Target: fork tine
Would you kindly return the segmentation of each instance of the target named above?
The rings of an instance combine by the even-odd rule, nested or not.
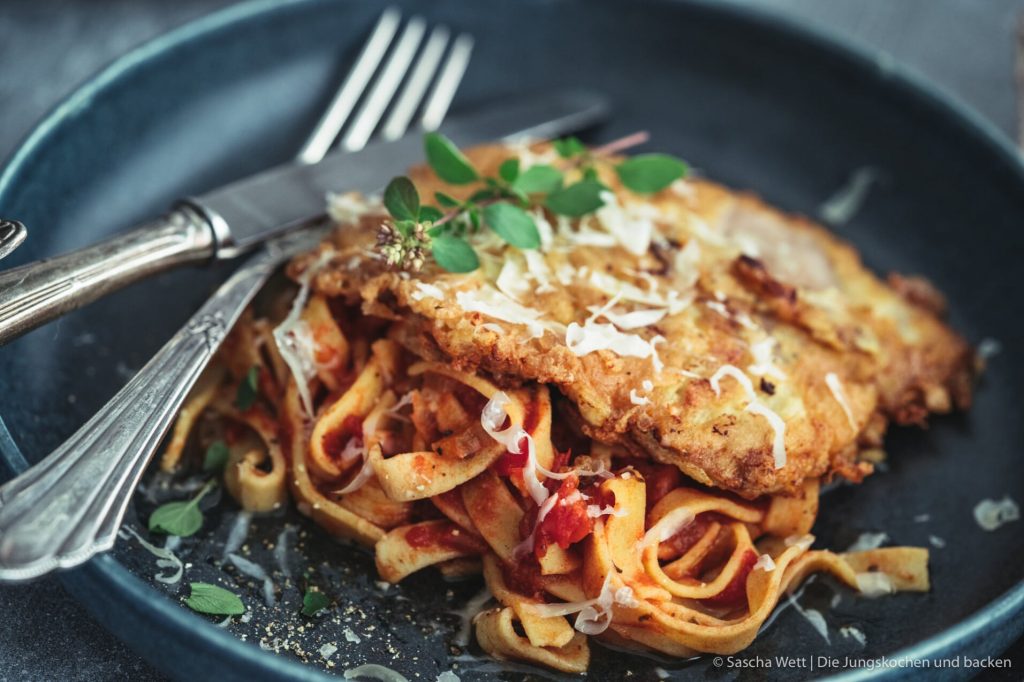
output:
[[[473,38],[467,34],[460,34],[454,42],[451,52],[434,89],[430,96],[421,121],[421,127],[427,131],[435,130],[441,125],[467,67],[473,46]]]
[[[383,116],[384,112],[402,81],[416,52],[425,31],[425,21],[420,17],[415,17],[410,20],[399,39],[392,54],[359,112],[354,123],[344,137],[342,144],[347,151],[356,151],[364,147]]]
[[[421,102],[428,87],[433,80],[448,43],[449,33],[448,28],[442,25],[433,30],[398,100],[382,129],[381,136],[386,140],[395,140],[403,136],[407,132],[410,122]]]
[[[400,12],[394,8],[388,8],[382,14],[356,62],[340,89],[297,156],[298,162],[306,164],[315,163],[323,158],[352,112],[379,64],[385,55],[400,22]]]

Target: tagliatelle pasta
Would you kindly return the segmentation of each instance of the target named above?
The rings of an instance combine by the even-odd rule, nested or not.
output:
[[[850,588],[874,595],[899,590],[928,590],[926,549],[888,548],[843,554],[810,549],[819,485],[810,478],[797,495],[746,500],[687,481],[676,469],[586,438],[558,424],[550,388],[532,383],[502,387],[494,378],[419,359],[389,337],[388,327],[335,302],[314,294],[299,313],[310,334],[311,372],[297,375],[276,349],[272,321],[249,314],[232,333],[218,364],[210,369],[184,409],[162,464],[168,471],[188,464],[186,443],[193,437],[203,446],[222,439],[230,452],[223,476],[226,489],[246,511],[269,511],[291,500],[327,532],[373,548],[380,577],[393,583],[431,566],[450,576],[480,572],[499,606],[483,610],[474,620],[477,641],[491,656],[529,661],[570,673],[587,670],[590,637],[618,646],[676,656],[734,653],[748,646],[780,600],[812,572],[828,572]],[[237,405],[238,386],[255,367],[259,396],[244,410]],[[301,393],[311,396],[313,413],[308,415]]]

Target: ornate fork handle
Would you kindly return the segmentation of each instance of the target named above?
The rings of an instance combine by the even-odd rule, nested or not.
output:
[[[273,243],[248,259],[137,375],[96,415],[27,474],[0,487],[0,580],[18,581],[32,579],[53,570],[79,565],[95,554],[111,548],[133,492],[151,456],[168,429],[198,375],[210,361],[222,339],[269,276],[288,256],[313,247],[320,235],[306,230]]]

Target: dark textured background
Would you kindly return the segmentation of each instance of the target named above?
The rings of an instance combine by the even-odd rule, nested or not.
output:
[[[882,51],[922,72],[960,100],[966,102],[1014,140],[1020,136],[1014,68],[1017,59],[1015,38],[1024,0],[760,0],[764,4]],[[0,0],[0,158],[7,158],[35,121],[84,79],[129,48],[190,19],[231,3],[225,0],[178,0],[172,3],[149,0],[97,0],[89,3],[63,0]],[[161,677],[124,646],[96,625],[53,579],[22,587],[0,587],[0,680],[153,680]],[[1024,643],[1018,642],[1008,653],[1016,669],[990,679],[1021,679],[1024,668]]]

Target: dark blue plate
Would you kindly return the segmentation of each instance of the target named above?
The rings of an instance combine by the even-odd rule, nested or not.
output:
[[[989,126],[893,65],[759,12],[703,2],[579,2],[544,0],[484,3],[444,0],[398,4],[476,35],[478,47],[456,105],[554,86],[583,86],[607,91],[616,107],[613,121],[595,136],[604,140],[642,128],[652,132],[652,146],[684,156],[709,177],[756,191],[778,206],[811,215],[858,167],[878,168],[884,178],[854,219],[837,230],[857,245],[872,268],[925,274],[950,296],[952,323],[973,341],[992,336],[1008,350],[992,360],[970,413],[934,420],[929,430],[896,429],[888,438],[891,470],[827,495],[816,531],[822,546],[843,548],[862,531],[886,531],[896,543],[928,546],[929,534],[945,539],[946,548],[932,550],[933,592],[871,601],[847,597],[826,614],[833,642],[828,646],[792,608],[783,612],[767,633],[739,657],[786,655],[932,658],[997,654],[1022,632],[1024,536],[1018,523],[987,534],[973,522],[972,508],[981,498],[1024,497],[1020,408],[1024,366],[1015,352],[1023,344],[1018,260],[1024,251],[1024,173],[1015,152]],[[171,200],[288,159],[310,129],[380,9],[378,4],[321,0],[263,1],[240,5],[184,27],[127,55],[74,93],[35,130],[0,176],[0,214],[25,221],[32,235],[5,267],[85,245],[165,208]],[[170,273],[130,288],[29,335],[1,351],[0,455],[9,469],[21,472],[75,430],[178,328],[227,269],[223,266]],[[68,587],[104,624],[150,661],[178,678],[317,677],[315,669],[261,651],[193,615],[126,568],[133,546],[62,576]],[[432,678],[451,664],[443,636],[426,645],[429,655],[391,661],[365,639],[350,654]],[[654,676],[651,660],[603,652],[596,655],[594,677]],[[704,658],[686,672],[752,680],[764,670],[720,670]],[[868,635],[865,648],[837,634],[842,625],[856,625]],[[895,667],[849,674],[900,677],[915,669]],[[442,583],[425,578],[405,590],[410,599]],[[808,671],[772,671],[796,678]]]

